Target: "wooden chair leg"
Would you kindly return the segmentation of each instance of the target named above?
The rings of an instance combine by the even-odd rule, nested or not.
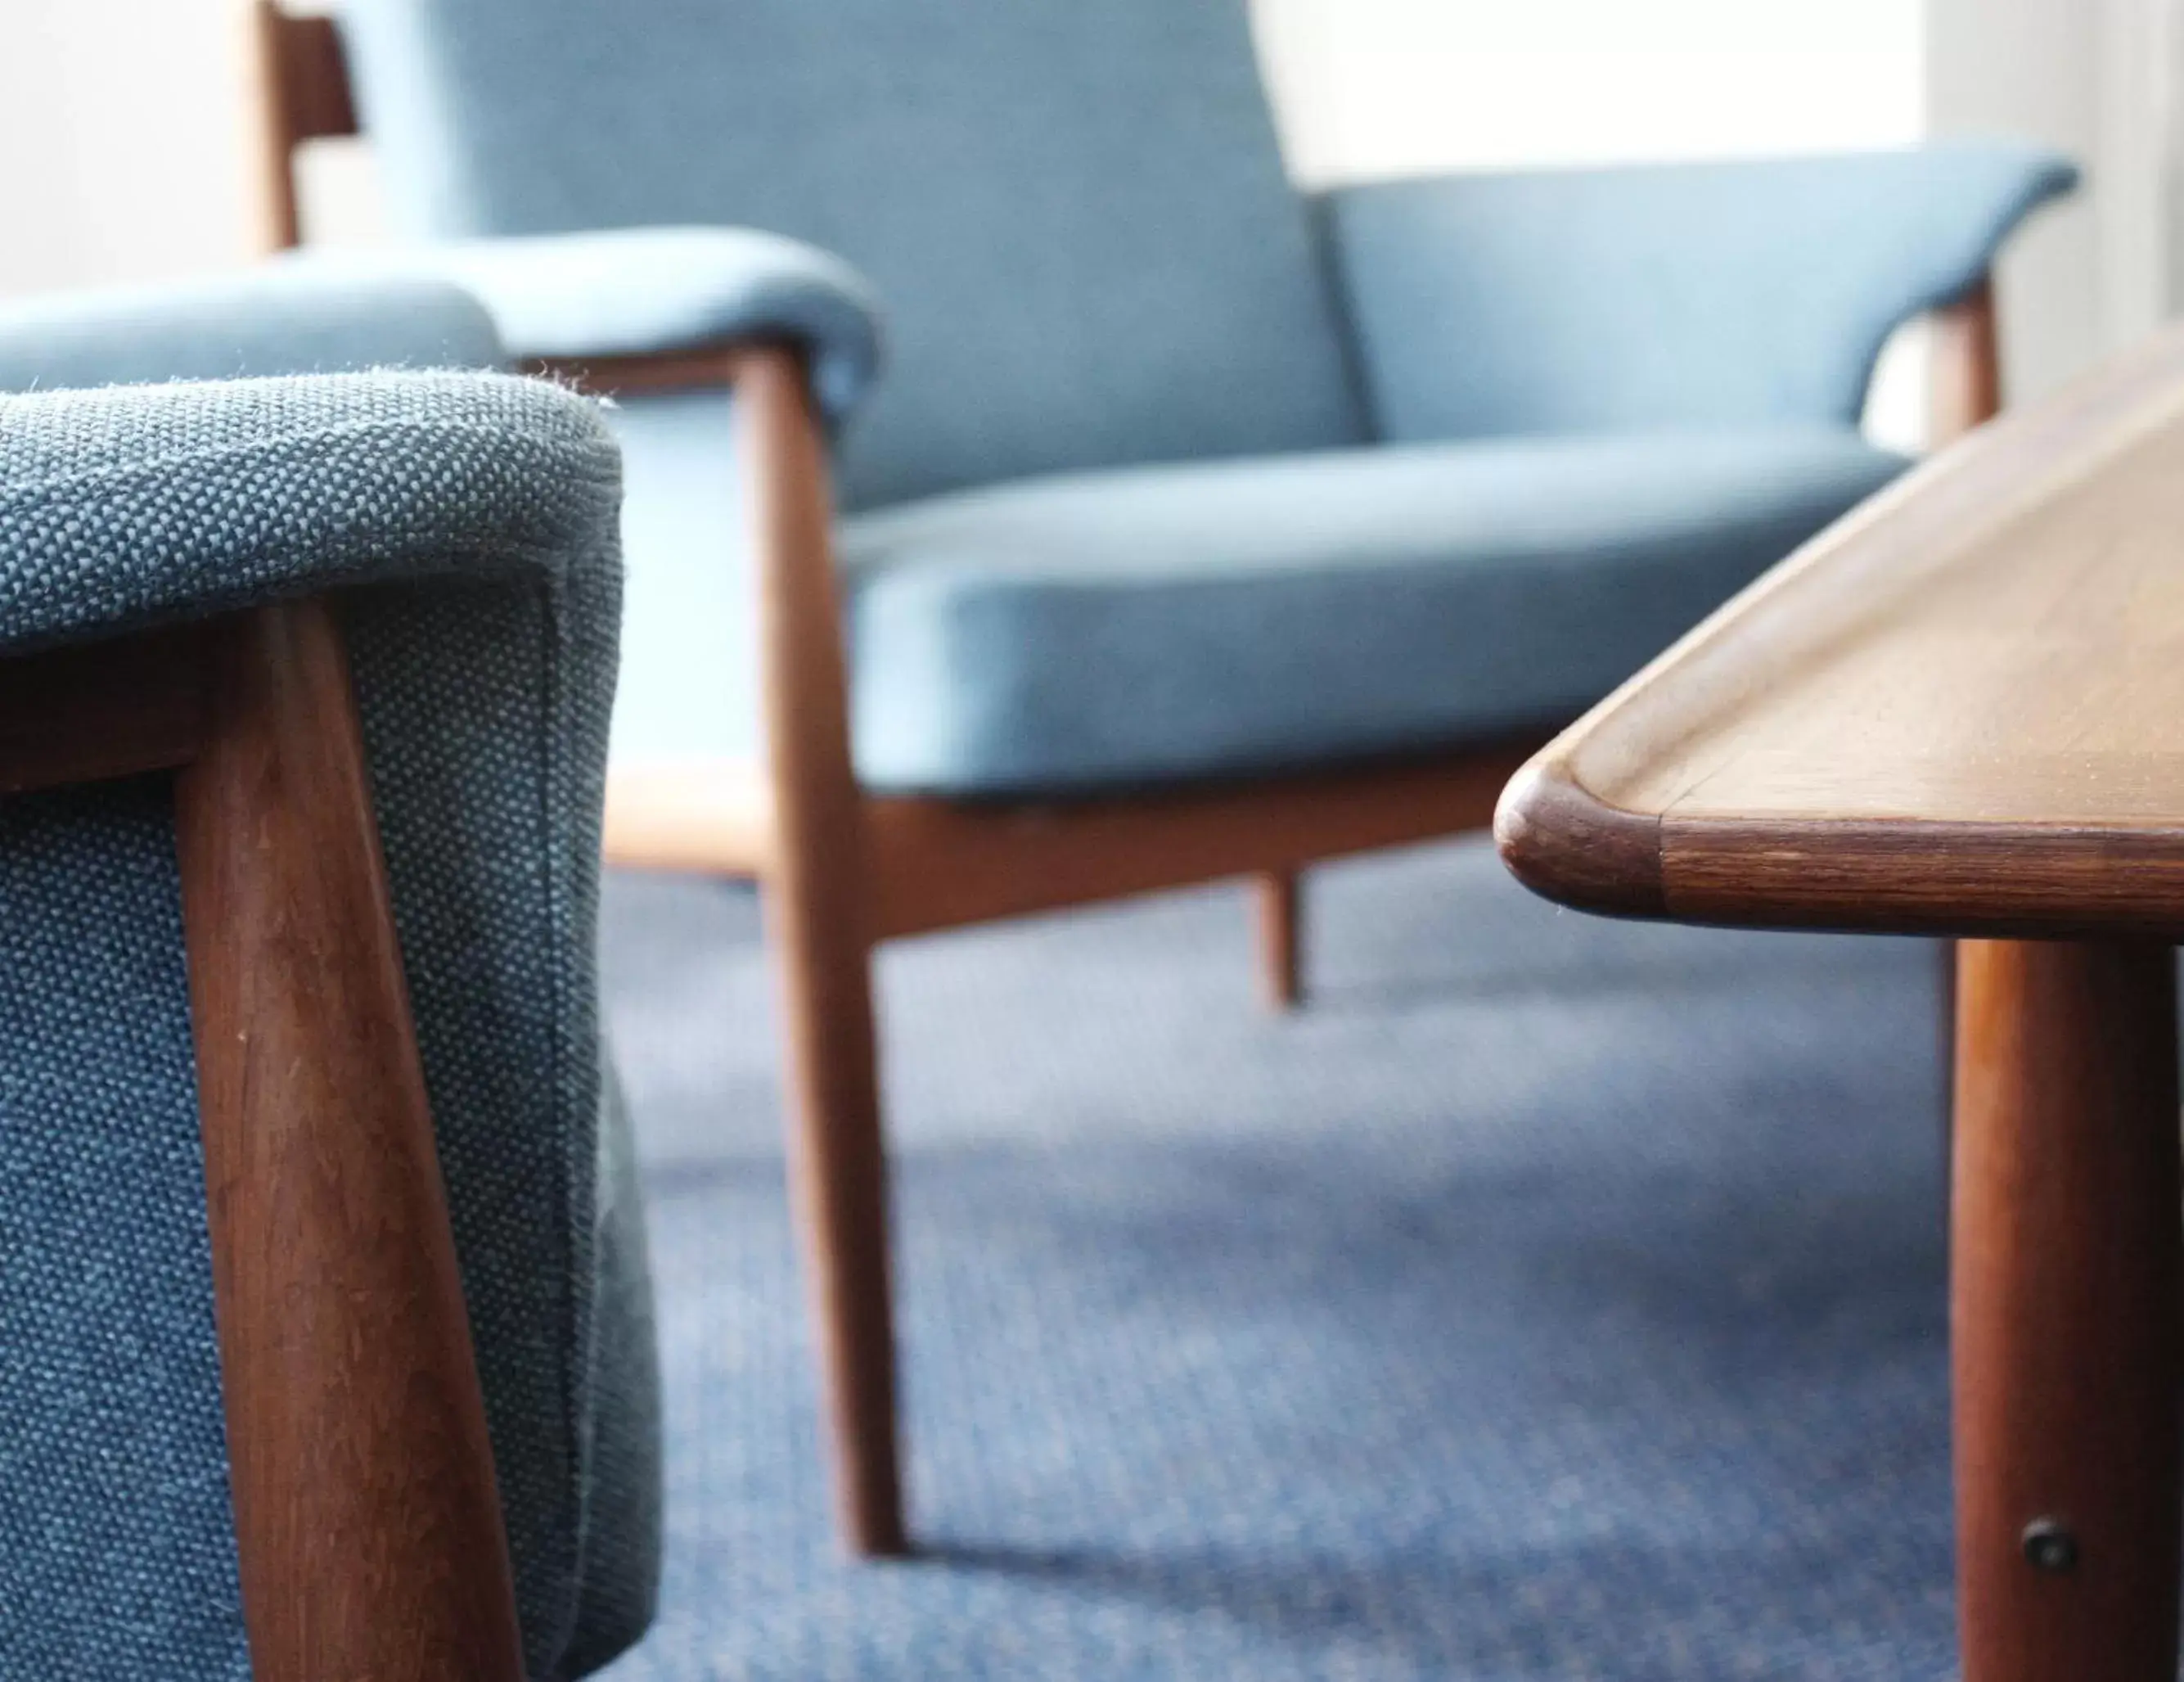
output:
[[[2179,1596],[2180,1188],[2175,959],[2167,947],[1967,941],[1961,948],[1952,1298],[1959,1601],[1965,1682],[2172,1682],[2177,1673]]]
[[[868,951],[836,937],[823,912],[772,875],[767,878],[767,904],[781,985],[788,1074],[792,1192],[811,1295],[833,1452],[838,1524],[848,1549],[861,1556],[897,1556],[908,1551],[899,1466],[886,1158],[881,1118]]]
[[[306,603],[254,612],[215,644],[209,736],[199,758],[177,774],[176,812],[232,1492],[252,1673],[260,1682],[370,1677],[395,1682],[521,1682],[523,1667],[511,1573],[479,1383],[341,640],[324,606]]]
[[[1269,1009],[1284,1012],[1297,1007],[1302,997],[1301,899],[1300,875],[1293,871],[1267,872],[1255,878],[1262,995]]]
[[[785,350],[754,355],[738,382],[760,577],[760,632],[767,707],[773,837],[764,877],[765,902],[782,984],[793,1193],[813,1306],[835,1467],[837,1512],[844,1543],[857,1555],[897,1555],[907,1551],[898,1455],[887,1188],[871,986],[870,885],[862,800],[851,771],[839,602],[830,550],[825,454],[800,360]]]

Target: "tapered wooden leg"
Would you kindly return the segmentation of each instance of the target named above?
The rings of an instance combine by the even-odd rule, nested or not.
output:
[[[508,1555],[480,1386],[339,634],[322,605],[261,609],[215,642],[209,738],[201,757],[177,775],[176,813],[234,1512],[253,1677],[268,1682],[521,1682],[523,1669]]]
[[[800,360],[788,350],[754,355],[738,380],[761,580],[760,603],[775,836],[764,880],[765,902],[782,984],[793,1192],[812,1303],[834,1459],[838,1517],[845,1545],[859,1555],[897,1555],[907,1550],[898,1456],[887,1187],[870,976],[869,882],[861,797],[851,772],[838,601],[829,546],[824,454]]]
[[[1300,877],[1293,871],[1266,872],[1255,879],[1263,997],[1269,1008],[1282,1012],[1295,1008],[1301,999],[1301,898]]]
[[[1936,1103],[1937,1110],[1941,1166],[1942,1219],[1947,1224],[1954,1169],[1953,1116],[1958,1006],[1958,942],[1946,939],[1932,942],[1936,968],[1937,1071]]]
[[[792,1187],[811,1299],[833,1458],[838,1521],[845,1545],[856,1555],[899,1555],[907,1551],[898,1458],[886,1165],[878,1096],[868,957],[865,950],[834,939],[812,905],[794,902],[776,875],[769,875],[767,901],[782,984],[792,1115],[789,1137]]]
[[[2170,1682],[2176,1676],[2179,1562],[2180,1197],[2175,970],[2171,951],[2154,946],[1965,942],[1960,948],[1952,1306],[1960,1611],[1966,1682]]]

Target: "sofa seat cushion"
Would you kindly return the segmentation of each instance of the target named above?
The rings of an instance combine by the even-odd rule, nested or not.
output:
[[[1759,573],[1897,474],[1905,464],[1846,430],[1794,429],[1427,444],[1056,478],[928,500],[845,522],[840,548],[850,577],[856,753],[861,780],[877,788],[970,794],[1075,791],[1299,769],[1448,746],[1574,716]]]
[[[1442,747],[1572,717],[1756,575],[1900,472],[1905,464],[1844,428],[1797,427],[1384,446],[1030,478],[847,517],[838,528],[853,663],[853,724],[860,780],[872,790],[969,796],[1067,795],[1315,768]],[[615,416],[629,452],[629,592],[616,753],[621,765],[757,756],[753,597],[723,404],[632,404]]]

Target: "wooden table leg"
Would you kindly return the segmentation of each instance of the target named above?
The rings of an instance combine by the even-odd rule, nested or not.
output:
[[[2178,1652],[2180,1239],[2177,1042],[2174,953],[2152,945],[1964,942],[1959,952],[1952,1303],[1959,1607],[1967,1682],[2175,1682]]]

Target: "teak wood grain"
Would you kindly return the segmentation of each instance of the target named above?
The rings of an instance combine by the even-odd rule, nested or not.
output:
[[[1368,768],[1106,799],[1048,803],[982,803],[873,796],[866,800],[878,932],[894,938],[1238,876],[1295,872],[1317,861],[1484,828],[1503,783],[1540,743],[1540,733],[1514,741]]]
[[[2184,932],[2184,333],[2170,332],[2042,403],[2010,413],[1912,472],[1731,603],[1557,740],[1513,785],[1498,816],[1501,844],[1512,869],[1542,893],[1596,908],[1692,920],[1997,935]]]
[[[256,220],[254,243],[261,254],[294,247],[301,238],[301,204],[295,170],[295,154],[309,140],[354,137],[359,127],[344,53],[337,25],[328,16],[291,15],[271,0],[242,0],[237,13],[246,70],[242,87],[251,136],[251,200]]]
[[[1291,869],[1263,872],[1254,879],[1262,967],[1262,996],[1269,1008],[1279,1012],[1294,1009],[1301,1002],[1303,974],[1301,884],[1298,874]]]
[[[764,905],[786,1005],[786,1081],[795,1119],[789,1133],[791,1176],[837,1454],[836,1503],[842,1531],[858,1553],[897,1555],[907,1548],[897,1449],[886,1163],[882,1131],[869,956],[872,938],[863,806],[850,769],[847,682],[838,630],[842,614],[829,545],[827,462],[800,357],[788,349],[752,354],[737,389],[760,577],[760,631],[776,843]]]
[[[1963,943],[1951,1273],[1959,1600],[1965,1675],[1974,1682],[2172,1682],[2177,1673],[2179,1540],[2180,1215],[2176,956],[2165,945],[1970,941]],[[2031,1528],[2043,1524],[2067,1537],[2071,1559],[2045,1570],[2026,1552]]]
[[[206,733],[199,752],[176,776],[176,807],[235,1523],[254,1677],[265,1682],[521,1682],[523,1673],[510,1565],[477,1375],[341,638],[326,606],[308,603],[256,610],[208,635]]]
[[[206,631],[192,626],[127,640],[0,660],[0,796],[173,768],[196,757],[206,729]]]
[[[1931,327],[1929,449],[1942,450],[1996,417],[2003,400],[1997,301],[1992,275],[1984,277],[1967,294],[1936,313]],[[1953,1104],[1947,1077],[1954,1059],[1957,958],[1955,941],[1944,937],[1936,945],[1937,1067],[1944,1075],[1940,1102],[1946,1165],[1953,1160],[1950,1133]]]
[[[325,605],[302,602],[215,621],[0,660],[0,795],[172,770],[237,1545],[254,1676],[266,1682],[367,1677],[389,1682],[518,1682],[521,1667],[508,1558],[477,1378],[340,639]]]
[[[1431,755],[1357,769],[1107,798],[1040,802],[979,802],[867,794],[861,796],[866,866],[872,879],[869,923],[874,939],[901,937],[1234,877],[1297,872],[1314,862],[1485,828],[1505,782],[1545,744],[1545,731],[1457,752]],[[734,761],[625,767],[610,773],[605,855],[613,864],[716,875],[766,875],[777,852],[773,791],[759,769]]]
[[[526,363],[524,372],[601,396],[636,396],[733,386],[755,355],[771,350],[790,350],[793,347],[747,342],[731,348],[699,349],[607,356],[538,358]]]

